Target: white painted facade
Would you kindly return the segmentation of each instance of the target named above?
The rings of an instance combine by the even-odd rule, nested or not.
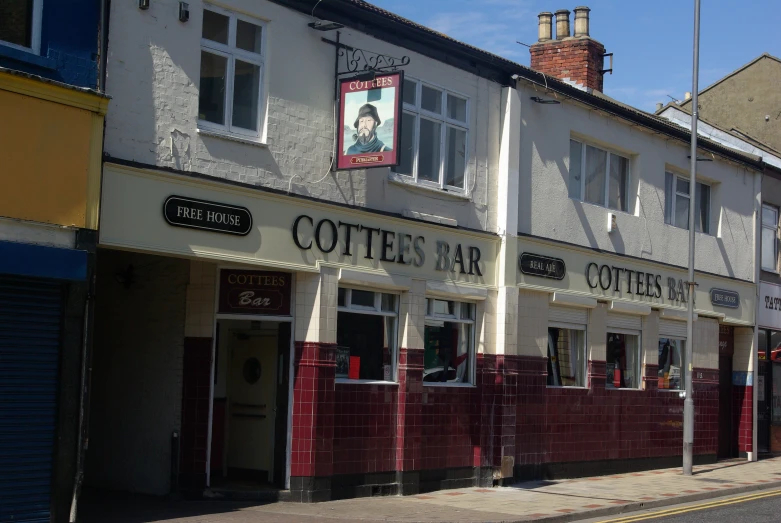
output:
[[[521,150],[518,229],[519,233],[683,267],[687,267],[688,231],[665,223],[665,171],[688,177],[690,145],[568,99],[557,105],[541,105],[529,100],[540,93],[521,82],[519,86],[521,103]],[[711,186],[710,234],[696,233],[696,270],[754,282],[755,213],[761,174],[736,163],[706,152],[699,153],[714,160],[698,163],[698,180]],[[570,164],[570,137],[629,158],[629,212],[616,211],[568,197],[568,176]],[[617,231],[608,234],[608,212],[616,215]]]
[[[397,57],[409,56],[411,61],[404,69],[406,76],[462,94],[468,98],[469,129],[468,133],[466,194],[460,195],[403,184],[391,177],[389,168],[333,172],[329,170],[333,147],[334,81],[334,47],[320,39],[335,39],[335,31],[319,32],[306,26],[315,19],[268,1],[234,0],[219,3],[221,7],[265,23],[261,139],[256,143],[243,143],[200,131],[197,122],[203,1],[189,2],[190,18],[185,24],[178,20],[178,0],[155,0],[146,12],[132,2],[113,2],[111,9],[112,30],[107,63],[107,91],[112,97],[107,120],[105,150],[111,157],[212,176],[345,204],[419,217],[421,213],[434,216],[430,219],[473,229],[495,230],[499,144],[501,86],[464,71],[376,39],[348,27],[341,30],[341,43]]]

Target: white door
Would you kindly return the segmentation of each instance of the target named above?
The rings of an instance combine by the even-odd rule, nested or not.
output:
[[[275,421],[277,340],[276,334],[262,335],[238,332],[231,334],[228,371],[229,432],[228,451],[228,468],[248,470],[266,471],[270,482],[273,465],[273,449]]]

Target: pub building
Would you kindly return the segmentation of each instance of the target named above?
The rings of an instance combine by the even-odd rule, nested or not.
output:
[[[575,86],[457,42],[363,2],[255,2],[191,3],[188,20],[177,19],[173,0],[159,0],[169,8],[146,12],[129,3],[111,3],[112,36],[107,68],[112,105],[107,119],[99,243],[87,485],[159,495],[177,492],[213,497],[254,496],[310,501],[502,484],[517,480],[585,475],[674,466],[681,460],[684,369],[694,369],[696,462],[740,455],[753,459],[751,386],[755,353],[752,236],[725,232],[750,225],[760,177],[752,160],[704,141],[702,151],[715,159],[701,167],[704,184],[692,199],[681,183],[689,137],[685,132]],[[332,71],[340,45],[397,58],[404,68],[381,87],[404,92],[393,103]],[[686,231],[678,215],[692,201],[700,207],[694,361],[685,362]],[[157,45],[151,54],[137,52],[139,34]],[[235,88],[222,84],[226,70],[241,73]],[[541,42],[533,51],[584,41],[574,40]],[[396,157],[398,166],[352,169]],[[719,358],[721,338],[733,353]],[[385,128],[402,125],[399,141]],[[722,380],[736,371],[747,380]],[[373,27],[372,37],[352,28]]]

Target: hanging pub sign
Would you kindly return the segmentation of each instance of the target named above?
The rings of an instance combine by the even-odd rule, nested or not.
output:
[[[179,196],[170,196],[164,201],[163,213],[166,220],[170,225],[244,236],[248,234],[252,227],[252,216],[249,210],[243,207],[236,206],[185,197]]]
[[[291,283],[291,273],[232,269],[224,269],[220,271],[218,314],[225,314],[262,315],[285,316],[290,315]]]
[[[399,165],[399,140],[401,125],[401,119],[403,72],[399,71],[391,74],[376,75],[373,79],[360,79],[356,77],[339,80],[340,106],[337,157],[337,169],[342,170]]]
[[[558,280],[562,280],[566,274],[566,267],[564,261],[558,258],[554,258],[530,253],[521,253],[519,260],[520,271],[524,274],[553,279]]]

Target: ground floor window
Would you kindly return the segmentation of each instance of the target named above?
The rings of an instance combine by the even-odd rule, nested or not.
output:
[[[358,289],[339,288],[338,295],[336,373],[336,378],[341,379],[381,381],[395,381],[395,376],[398,295]]]
[[[569,327],[559,326],[548,326],[548,369],[547,386],[562,386],[585,387],[586,350],[585,337],[585,326],[573,326]]]
[[[614,332],[607,332],[606,361],[606,388],[640,388],[640,351],[639,334],[630,334]]]
[[[671,390],[683,390],[683,380],[685,349],[685,340],[666,337],[659,339],[658,350],[658,389]]]
[[[472,383],[472,369],[474,357],[474,338],[475,304],[469,303],[428,298],[427,303],[424,338],[424,382],[432,382],[465,384]]]

